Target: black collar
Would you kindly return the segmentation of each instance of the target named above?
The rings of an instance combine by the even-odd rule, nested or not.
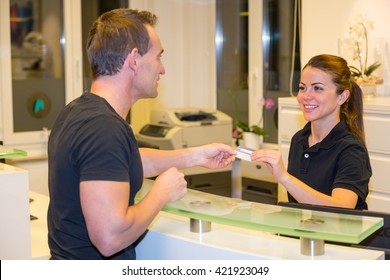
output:
[[[329,149],[336,144],[336,143],[339,139],[343,138],[349,134],[350,133],[347,126],[346,122],[343,118],[339,123],[335,125],[326,137],[320,142],[310,147],[310,150],[314,151],[318,151],[320,149]],[[307,149],[309,148],[308,139],[311,133],[311,122],[308,122],[301,131],[301,132],[298,137],[298,143],[299,143]]]

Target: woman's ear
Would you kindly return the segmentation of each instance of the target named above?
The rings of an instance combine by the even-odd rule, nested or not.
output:
[[[339,104],[340,106],[345,103],[348,99],[350,95],[350,91],[348,90],[344,90],[339,96]]]

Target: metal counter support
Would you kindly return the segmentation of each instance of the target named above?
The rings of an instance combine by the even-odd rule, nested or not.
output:
[[[190,218],[190,231],[196,233],[203,233],[210,232],[211,230],[211,222],[205,221],[203,220]]]
[[[324,240],[315,239],[302,237],[300,239],[300,244],[301,254],[309,256],[317,256],[322,255],[324,254],[324,250],[325,244]]]
[[[236,159],[232,164],[232,173],[231,193],[231,197],[234,198],[241,199],[242,195],[242,182],[241,165],[241,161],[240,159]]]

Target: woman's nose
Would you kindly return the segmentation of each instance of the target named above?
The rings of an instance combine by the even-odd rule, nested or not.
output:
[[[312,91],[310,89],[306,89],[303,93],[303,97],[306,99],[312,98]]]

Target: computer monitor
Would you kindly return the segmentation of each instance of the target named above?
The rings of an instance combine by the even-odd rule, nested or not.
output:
[[[363,210],[365,211],[342,208],[325,206],[298,203],[288,202],[282,202],[282,201],[277,204],[280,206],[294,208],[309,210],[327,212],[344,214],[364,216],[380,217],[384,219],[384,224],[382,228],[378,230],[358,244],[352,244],[349,246],[352,246],[369,249],[384,251],[386,260],[390,260],[390,213],[378,212]]]

